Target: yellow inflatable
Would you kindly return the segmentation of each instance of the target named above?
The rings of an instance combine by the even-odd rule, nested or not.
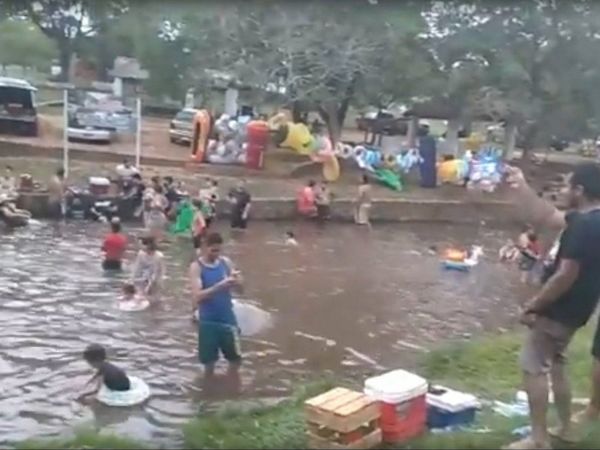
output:
[[[476,132],[470,134],[470,136],[464,139],[464,145],[466,150],[476,151],[477,150],[482,146],[485,141],[485,137],[481,134]]]
[[[325,148],[313,153],[311,159],[322,164],[322,171],[324,179],[330,182],[336,181],[340,175],[340,166],[336,155],[332,147],[330,139],[325,139]]]
[[[462,181],[460,178],[461,168],[462,161],[455,159],[438,163],[437,171],[437,175],[438,179],[441,183],[458,183]]]
[[[287,133],[283,141],[281,142],[280,147],[289,148],[302,155],[310,156],[311,160],[322,164],[322,170],[324,179],[331,182],[336,181],[340,175],[340,166],[336,155],[329,139],[325,139],[325,148],[317,148],[317,141],[305,124],[301,123],[295,123],[289,120],[284,113],[279,113],[274,116],[268,121],[268,125],[271,130],[277,130],[283,126],[287,127]]]

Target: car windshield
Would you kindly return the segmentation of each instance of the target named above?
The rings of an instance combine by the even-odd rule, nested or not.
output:
[[[182,121],[191,121],[193,118],[195,113],[192,111],[181,111],[175,116],[175,120]]]

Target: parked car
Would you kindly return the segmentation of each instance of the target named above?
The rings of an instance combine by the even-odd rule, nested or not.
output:
[[[74,142],[100,143],[107,144],[111,143],[112,137],[112,133],[108,130],[91,127],[81,127],[69,126],[67,136],[68,134],[68,140]]]
[[[169,135],[171,143],[178,143],[187,144],[191,143],[193,127],[193,120],[198,110],[189,108],[181,110],[177,113],[170,123]]]

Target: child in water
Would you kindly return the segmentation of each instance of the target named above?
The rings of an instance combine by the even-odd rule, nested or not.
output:
[[[106,351],[104,347],[98,344],[90,344],[83,353],[83,357],[90,366],[97,370],[96,374],[86,383],[86,386],[95,383],[94,388],[90,391],[84,393],[77,399],[82,400],[89,396],[97,394],[103,383],[109,390],[118,391],[127,391],[131,388],[129,379],[124,370],[107,361]]]
[[[285,234],[285,245],[290,246],[296,247],[299,245],[295,237],[295,234],[291,231],[287,231]]]
[[[147,301],[143,295],[139,294],[134,284],[132,283],[124,283],[122,290],[122,295],[119,302],[126,303],[135,303],[140,304]]]

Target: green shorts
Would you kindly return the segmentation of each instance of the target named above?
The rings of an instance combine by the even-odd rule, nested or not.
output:
[[[226,360],[233,363],[241,361],[240,338],[239,331],[237,327],[231,325],[213,322],[199,322],[198,343],[198,354],[200,362],[204,365],[213,364],[219,359],[219,352],[223,355]]]

